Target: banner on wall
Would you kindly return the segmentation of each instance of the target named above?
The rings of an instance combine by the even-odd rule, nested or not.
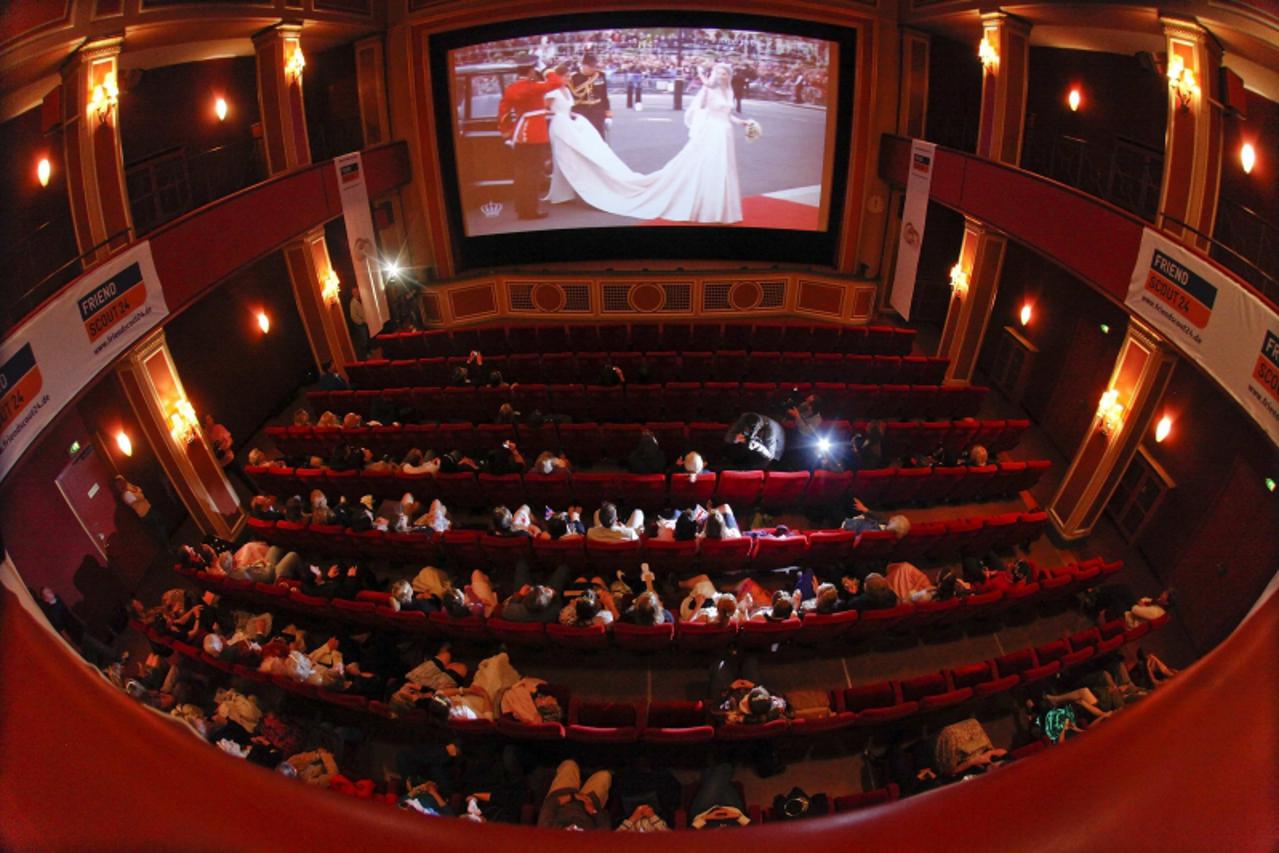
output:
[[[169,313],[147,241],[140,243],[79,278],[0,345],[0,478],[6,475],[24,451],[72,398],[102,370],[160,322]]]
[[[1238,282],[1192,252],[1148,228],[1143,231],[1141,246],[1126,298],[1126,305],[1203,367],[1225,389],[1249,412],[1275,442],[1279,445],[1279,315]]]
[[[338,156],[334,160],[344,223],[352,262],[370,336],[377,335],[391,316],[382,278],[361,155],[357,152]]]
[[[923,239],[935,154],[935,144],[912,138],[909,170],[907,180],[893,283],[890,295],[890,304],[905,320],[910,321],[910,313],[916,282],[918,262]]]

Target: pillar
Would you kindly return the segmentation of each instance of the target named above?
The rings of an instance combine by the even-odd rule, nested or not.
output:
[[[83,265],[88,268],[128,244],[132,238],[132,219],[126,191],[119,126],[118,58],[124,38],[115,37],[88,42],[72,55],[62,69],[61,91],[64,159],[72,219]]]
[[[318,368],[329,362],[340,373],[345,373],[345,366],[356,358],[339,295],[340,282],[330,262],[323,228],[317,228],[285,245],[282,249],[293,287],[294,297]],[[362,263],[360,259],[354,258],[352,263]]]
[[[900,71],[896,126],[895,131],[898,135],[920,139],[924,137],[927,108],[930,37],[924,33],[902,27],[900,34]],[[888,222],[885,231],[881,268],[885,271],[884,284],[879,290],[879,308],[881,312],[890,310],[892,272],[895,268],[902,220],[904,189],[892,188],[889,194],[887,205]]]
[[[1001,11],[982,14],[983,39],[994,51],[993,61],[983,61],[982,95],[976,155],[1015,166],[1020,164],[1026,106],[1028,72],[1030,23]]]
[[[373,36],[355,43],[355,58],[360,115],[365,147],[381,144],[393,139],[388,108],[385,49],[383,36]],[[397,259],[403,266],[413,266],[407,247],[407,237],[404,227],[404,211],[399,189],[370,201],[378,243],[384,255]]]
[[[163,330],[159,328],[136,345],[117,367],[117,376],[140,426],[177,493],[201,532],[234,541],[241,532],[245,519],[238,496],[226,476],[202,430],[199,414],[192,409],[167,346]]]
[[[1223,121],[1219,74],[1223,49],[1210,33],[1193,21],[1162,18],[1167,43],[1168,107],[1164,163],[1157,227],[1171,238],[1200,251],[1208,252],[1215,223],[1222,161]]]
[[[273,175],[309,164],[311,160],[302,89],[305,58],[300,42],[301,23],[282,23],[257,33],[253,38],[257,63],[257,84],[262,130],[269,174]]]
[[[1098,409],[1047,510],[1050,522],[1058,536],[1068,541],[1084,537],[1091,533],[1101,513],[1136,452],[1156,413],[1175,366],[1175,355],[1155,332],[1134,318],[1130,320],[1106,393],[1099,402]]]
[[[958,278],[952,271],[952,294],[938,349],[938,356],[949,359],[945,380],[949,384],[971,382],[979,352],[998,289],[1006,246],[1006,237],[992,231],[976,220],[966,219],[960,256],[957,262]]]

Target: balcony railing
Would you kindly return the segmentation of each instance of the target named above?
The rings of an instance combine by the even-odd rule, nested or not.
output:
[[[249,139],[191,154],[183,147],[167,149],[126,166],[126,181],[136,233],[140,236],[179,216],[265,179],[266,173],[258,140]]]
[[[1274,302],[1279,302],[1279,225],[1268,221],[1249,208],[1227,199],[1221,199],[1218,208],[1211,256],[1262,291]]]
[[[1132,141],[1119,138],[1110,146],[1104,147],[1085,139],[1064,135],[1059,135],[1038,144],[1029,138],[1022,157],[1022,167],[1108,201],[1152,223],[1158,210],[1163,164],[1163,153]]]

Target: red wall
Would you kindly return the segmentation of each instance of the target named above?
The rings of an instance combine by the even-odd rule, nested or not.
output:
[[[1220,191],[1222,199],[1228,199],[1249,208],[1272,223],[1279,224],[1279,105],[1251,91],[1246,91],[1247,117],[1233,116],[1226,119],[1223,130],[1223,154]],[[1251,175],[1245,175],[1240,164],[1239,151],[1245,140],[1253,145],[1257,154],[1257,162]]]
[[[926,115],[925,139],[969,152],[975,151],[977,131],[978,107],[981,100],[982,68],[977,56],[976,43],[966,44],[935,36],[930,40],[928,105]]]

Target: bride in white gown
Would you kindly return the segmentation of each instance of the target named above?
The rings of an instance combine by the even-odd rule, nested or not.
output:
[[[731,67],[723,63],[715,65],[709,77],[701,74],[703,84],[684,116],[690,135],[684,147],[658,171],[642,175],[629,168],[606,143],[588,120],[572,115],[572,95],[564,88],[547,94],[548,108],[553,116],[549,128],[554,168],[549,197],[550,203],[563,203],[579,197],[592,206],[617,215],[646,219],[727,224],[742,221],[741,198],[735,152],[734,126],[746,123],[732,114]]]

